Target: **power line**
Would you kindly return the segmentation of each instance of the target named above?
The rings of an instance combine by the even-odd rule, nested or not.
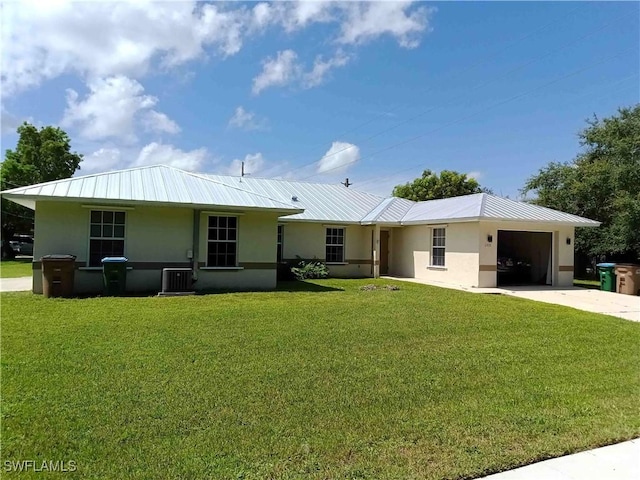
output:
[[[612,25],[616,25],[618,21],[627,15],[617,17],[608,23],[602,24],[599,28],[590,31],[586,34],[565,44],[558,48],[549,51],[544,54],[514,68],[488,81],[476,85],[461,95],[454,97],[451,101],[467,96],[469,92],[473,91],[491,84],[535,63],[561,51],[607,28]],[[401,126],[406,124],[439,108],[443,108],[446,104],[431,108],[418,114],[382,130],[381,130],[359,142],[360,146],[370,140]],[[350,146],[325,155],[319,159],[296,168],[292,171],[298,171],[304,168],[315,164],[327,158],[329,158],[354,148],[354,144]],[[461,71],[460,73],[465,73],[479,64],[477,64]],[[427,93],[435,89],[432,87],[422,93]],[[533,34],[531,33],[519,40],[519,41]],[[478,63],[481,64],[486,63],[487,60]]]
[[[413,164],[412,166],[403,169],[385,173],[384,175],[380,175],[366,179],[360,182],[359,181],[359,186],[365,185],[373,182],[385,177],[408,171],[423,165],[423,162],[417,164]],[[629,80],[638,78],[638,74],[633,74],[611,84],[607,85],[609,89],[614,87]],[[605,95],[601,95],[596,98],[603,98],[607,96],[611,95],[612,91],[608,91]],[[587,92],[589,93],[581,95],[577,98],[581,99],[592,94],[592,92]],[[634,83],[633,88],[638,88]],[[562,104],[565,105],[569,104],[574,102]],[[616,93],[620,91],[619,89]]]
[[[430,134],[461,122],[489,110],[510,102],[565,79],[579,74],[585,71],[619,57],[634,49],[630,48],[614,56],[607,57],[603,60],[577,70],[527,91],[494,104],[484,109],[459,118],[437,128],[388,146],[374,152],[363,158],[369,158],[379,153],[407,144],[424,137]],[[324,173],[342,168],[348,165],[364,159],[360,159],[351,161],[330,169],[325,170],[321,173],[317,173],[304,178],[302,180],[308,179]]]
[[[467,67],[459,71],[455,71],[440,80],[440,84],[445,80],[450,80],[458,77],[466,73],[479,66],[483,65],[496,58],[500,54],[537,33],[546,29],[554,24],[578,11],[581,7],[576,8],[545,24],[512,41],[489,57],[474,63]],[[339,138],[345,135],[368,125],[392,112],[397,110],[404,104],[398,104],[392,107],[386,112],[381,113],[366,121],[339,134],[334,136],[334,138]],[[327,157],[328,155],[296,168],[298,170],[314,164]],[[418,92],[424,94],[434,91],[436,87],[433,86]],[[334,152],[333,155],[341,152]],[[321,147],[321,144],[316,145]]]

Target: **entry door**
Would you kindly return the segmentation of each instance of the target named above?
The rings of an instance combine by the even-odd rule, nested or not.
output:
[[[380,275],[388,275],[388,254],[389,232],[384,230],[380,232]]]

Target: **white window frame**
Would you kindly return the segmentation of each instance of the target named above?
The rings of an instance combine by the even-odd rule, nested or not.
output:
[[[430,267],[441,268],[446,268],[446,227],[433,227],[431,230],[431,246],[430,263]],[[436,263],[435,261],[436,257],[442,258],[442,263]],[[436,251],[443,253],[436,255]],[[436,243],[442,243],[442,245],[436,245]],[[435,240],[440,240],[441,238],[442,242],[438,241]]]
[[[125,256],[126,250],[126,246],[127,218],[126,211],[118,209],[101,208],[94,208],[89,211],[89,229],[87,251],[87,259],[86,264],[87,268],[101,268],[101,263],[91,265],[92,256],[92,252],[91,245],[92,241],[122,241],[122,256]],[[115,227],[121,225],[115,223],[116,214],[120,214],[124,215],[123,232],[122,236],[115,236]],[[113,236],[104,236],[104,225],[111,225],[113,232]],[[113,213],[113,221],[110,223],[104,223],[104,212]],[[92,235],[92,227],[95,225],[100,225],[101,230],[101,234],[97,236]],[[92,221],[93,213],[100,212],[101,216],[100,224]]]
[[[325,229],[325,262],[328,264],[344,264],[345,262],[346,228],[339,226],[327,226]],[[341,247],[342,251],[341,260],[329,260],[327,253],[328,247]],[[334,235],[329,233],[330,230],[342,230],[342,243],[328,243],[328,237],[336,237],[339,235]]]
[[[206,268],[218,268],[222,269],[227,268],[234,268],[238,267],[238,248],[239,226],[239,217],[235,215],[211,214],[207,216],[207,238],[206,236],[207,245]],[[235,256],[233,265],[214,265],[210,264],[210,246],[214,243],[218,244],[222,243],[226,244],[235,243]],[[218,234],[216,239],[210,239],[210,231],[213,230],[221,231],[221,227],[217,225],[211,228],[210,224],[212,218],[226,218],[227,220],[232,218],[235,219],[235,228],[230,229],[228,225],[224,227],[224,231],[228,233],[231,230],[235,231],[235,239],[231,240],[227,239],[220,239]]]

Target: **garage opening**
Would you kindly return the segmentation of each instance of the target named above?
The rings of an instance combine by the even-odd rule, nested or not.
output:
[[[497,286],[514,285],[552,285],[552,232],[535,232],[499,230],[498,235]]]

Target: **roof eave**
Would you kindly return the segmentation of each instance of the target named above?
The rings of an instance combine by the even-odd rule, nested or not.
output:
[[[481,221],[486,221],[490,222],[494,221],[503,222],[526,223],[537,224],[551,224],[561,226],[586,227],[598,227],[602,224],[600,222],[588,219],[583,222],[578,221],[560,220],[551,220],[519,219],[495,217],[485,217],[478,219]]]
[[[13,202],[34,210],[36,202],[41,201],[52,201],[68,203],[92,204],[120,206],[145,206],[168,207],[200,209],[204,210],[209,209],[219,209],[233,211],[260,211],[278,213],[282,215],[292,215],[304,213],[304,209],[297,208],[273,207],[263,207],[240,205],[198,204],[186,202],[171,202],[151,201],[124,199],[108,199],[89,197],[61,197],[34,195],[21,195],[3,194],[2,196]]]

